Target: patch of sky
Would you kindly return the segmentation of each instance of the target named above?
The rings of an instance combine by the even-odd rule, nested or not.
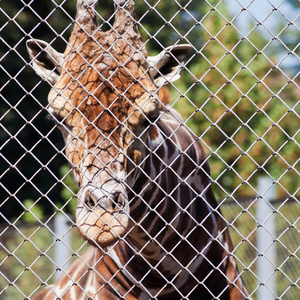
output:
[[[225,0],[229,12],[235,25],[242,36],[246,37],[250,37],[253,30],[258,30],[266,40],[272,41],[265,50],[266,55],[276,53],[277,60],[281,67],[293,69],[295,65],[299,66],[300,64],[299,58],[295,53],[297,47],[299,47],[297,40],[300,41],[300,12],[299,5],[292,5],[286,0]]]

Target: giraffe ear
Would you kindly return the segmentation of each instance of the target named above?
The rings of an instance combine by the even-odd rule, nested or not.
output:
[[[182,44],[184,45],[179,45],[171,46],[162,51],[161,53],[156,56],[152,57],[148,57],[148,62],[150,67],[149,74],[154,83],[159,87],[171,82],[175,81],[180,78],[179,72],[180,74],[181,65],[189,52],[191,51],[191,46],[187,44]]]
[[[31,39],[26,42],[27,50],[29,54],[31,60],[32,66],[36,73],[44,79],[54,85],[57,82],[61,72],[63,59],[63,54],[58,52],[47,43],[41,40],[33,40]]]

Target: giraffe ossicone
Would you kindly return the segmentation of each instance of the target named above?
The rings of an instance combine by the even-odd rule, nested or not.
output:
[[[75,180],[79,187],[78,200],[76,211],[76,222],[81,233],[93,246],[69,268],[57,283],[41,291],[34,299],[151,299],[213,299],[243,299],[247,294],[237,271],[235,262],[230,253],[233,249],[226,224],[219,209],[211,188],[210,170],[205,153],[197,138],[183,122],[178,113],[170,107],[160,103],[158,91],[164,84],[177,80],[185,59],[192,47],[185,44],[168,47],[155,57],[148,57],[134,18],[134,0],[115,0],[114,24],[110,30],[102,32],[96,22],[95,0],[78,0],[75,25],[64,53],[60,53],[42,40],[27,40],[27,46],[32,65],[37,74],[52,85],[48,98],[48,111],[57,120],[65,142],[65,150]]]

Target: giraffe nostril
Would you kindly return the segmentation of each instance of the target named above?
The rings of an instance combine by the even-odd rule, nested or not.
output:
[[[85,206],[86,204],[88,208],[93,209],[96,205],[96,204],[94,200],[91,196],[92,195],[87,195],[87,196],[84,202],[85,204]]]
[[[122,201],[121,200],[121,194],[120,192],[116,192],[112,195],[111,199],[112,197],[112,204],[111,202],[112,210],[116,210],[117,207],[120,207]]]
[[[98,206],[106,210],[111,211],[109,210],[115,211],[120,210],[123,204],[122,203],[123,198],[122,197],[122,193],[120,192],[114,192],[109,195],[100,197],[95,197],[97,196],[92,193],[87,193],[86,197],[85,198],[84,203],[88,209],[93,210]]]

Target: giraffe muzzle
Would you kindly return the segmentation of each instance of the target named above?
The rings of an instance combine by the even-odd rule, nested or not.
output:
[[[100,198],[99,200],[97,196],[96,196],[91,193],[89,193],[85,196],[84,203],[87,208],[91,210],[97,209],[98,207],[108,211],[112,213],[118,212],[124,208],[126,204],[123,193],[119,192],[114,192],[114,193],[107,195],[109,196],[104,196]]]
[[[81,189],[79,193],[76,211],[76,221],[81,233],[91,244],[98,245],[102,247],[109,246],[118,241],[127,231],[129,216],[129,208],[127,194],[123,189],[116,187],[111,191],[110,191],[91,186],[88,186]]]

